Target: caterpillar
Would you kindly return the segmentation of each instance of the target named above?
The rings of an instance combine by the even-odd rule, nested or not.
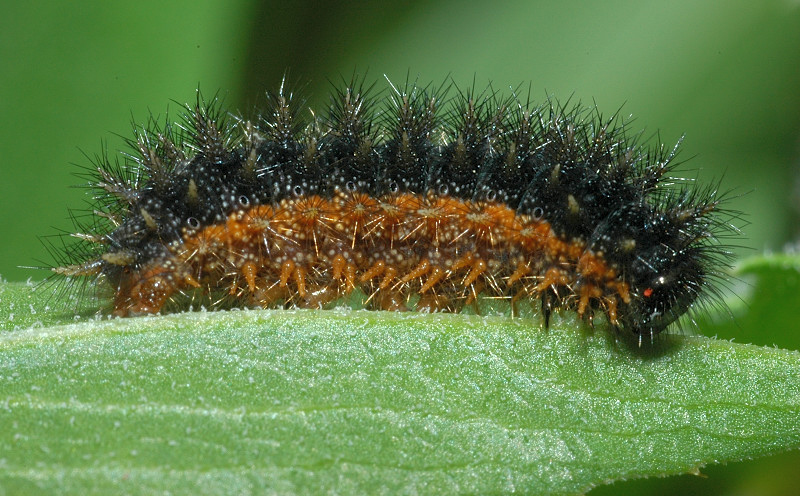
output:
[[[195,103],[185,105],[177,123],[152,117],[126,140],[128,149],[114,160],[101,153],[86,174],[93,204],[90,222],[76,216],[76,230],[57,252],[53,272],[59,277],[85,281],[109,295],[110,312],[119,317],[183,310],[199,302],[212,307],[323,307],[360,289],[367,308],[388,310],[457,311],[483,295],[510,300],[512,307],[528,300],[540,306],[546,326],[554,309],[568,308],[590,323],[600,311],[615,328],[651,337],[716,295],[713,283],[730,255],[719,239],[731,229],[717,185],[699,189],[690,181],[670,178],[678,148],[644,142],[617,113],[606,119],[596,108],[560,103],[551,97],[538,106],[512,92],[507,96],[488,88],[389,83],[383,92],[355,77],[334,88],[326,112],[311,112],[284,83],[267,95],[264,112],[250,119],[225,112],[218,97],[206,102],[199,90]]]

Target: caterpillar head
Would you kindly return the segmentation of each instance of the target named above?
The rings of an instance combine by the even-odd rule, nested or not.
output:
[[[639,335],[655,335],[663,330],[691,308],[707,283],[708,277],[702,263],[702,257],[698,257],[698,248],[694,245],[678,251],[664,244],[659,244],[641,253],[630,268],[631,294],[631,302],[622,309],[619,319],[622,326]]]

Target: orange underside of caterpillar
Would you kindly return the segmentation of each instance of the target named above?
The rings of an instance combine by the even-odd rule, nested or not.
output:
[[[576,309],[580,316],[591,315],[592,308],[602,308],[615,324],[619,302],[630,302],[629,287],[599,254],[586,250],[584,243],[562,239],[553,232],[548,222],[519,214],[500,202],[474,202],[443,195],[390,194],[378,199],[359,192],[338,191],[331,199],[309,194],[284,200],[278,204],[244,207],[228,216],[226,222],[186,231],[182,239],[169,245],[169,256],[151,261],[139,270],[126,272],[118,283],[113,312],[121,316],[159,312],[168,301],[194,289],[229,296],[246,305],[265,307],[281,303],[302,307],[318,307],[342,297],[359,287],[368,296],[367,305],[378,309],[403,310],[412,296],[419,295],[417,310],[456,310],[482,293],[515,301],[521,298],[537,298],[543,291],[553,291],[563,305]]]

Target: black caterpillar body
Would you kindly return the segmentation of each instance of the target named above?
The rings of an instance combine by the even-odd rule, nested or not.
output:
[[[668,178],[677,148],[641,145],[616,115],[605,119],[592,108],[563,106],[552,100],[538,106],[489,91],[431,89],[413,84],[386,89],[384,97],[355,80],[334,92],[326,113],[315,113],[301,107],[284,88],[269,95],[265,114],[251,121],[222,112],[217,100],[186,105],[183,122],[137,127],[121,162],[101,157],[89,176],[97,220],[78,228],[79,246],[69,245],[54,271],[69,278],[89,278],[112,293],[114,315],[128,316],[183,308],[201,299],[209,305],[263,306],[285,305],[321,307],[359,288],[366,295],[365,306],[380,309],[457,310],[482,294],[510,299],[515,306],[526,300],[539,300],[546,322],[553,308],[572,308],[587,320],[601,310],[612,324],[640,335],[655,335],[714,292],[711,285],[729,256],[718,238],[732,230],[715,187],[695,189],[690,182]]]

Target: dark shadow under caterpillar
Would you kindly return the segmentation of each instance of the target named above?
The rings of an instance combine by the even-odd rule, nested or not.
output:
[[[53,272],[71,279],[85,278],[110,291],[114,315],[129,316],[183,307],[202,298],[209,306],[322,306],[360,288],[370,308],[404,310],[414,298],[416,310],[458,310],[482,294],[512,300],[539,300],[546,324],[554,308],[570,308],[591,321],[595,311],[604,312],[611,324],[639,335],[656,334],[715,292],[711,284],[730,258],[719,238],[734,231],[716,187],[696,188],[688,181],[669,178],[677,148],[641,145],[617,115],[606,119],[594,109],[547,100],[542,106],[487,90],[391,85],[382,96],[355,78],[333,92],[327,113],[308,112],[284,86],[269,95],[264,114],[251,120],[228,115],[215,100],[186,105],[183,120],[137,126],[120,161],[101,155],[88,175],[93,197],[93,221],[77,221],[77,244],[64,243]]]

